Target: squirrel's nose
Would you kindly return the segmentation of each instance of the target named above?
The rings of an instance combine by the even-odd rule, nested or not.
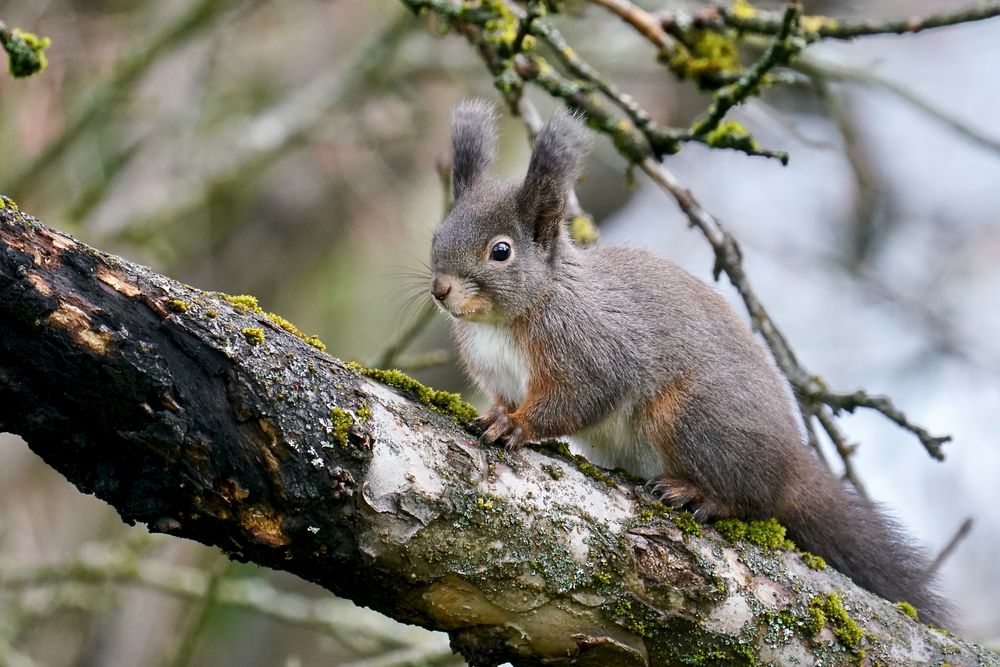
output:
[[[451,291],[452,286],[450,281],[446,281],[436,277],[433,282],[431,291],[434,298],[439,301],[443,301]]]

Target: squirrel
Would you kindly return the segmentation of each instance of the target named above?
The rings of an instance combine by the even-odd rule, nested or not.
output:
[[[650,481],[653,492],[666,504],[689,509],[701,521],[729,518],[776,518],[800,548],[819,555],[859,585],[887,599],[912,603],[923,621],[942,626],[949,622],[946,604],[931,588],[926,557],[879,507],[846,487],[808,448],[789,385],[745,323],[715,290],[677,265],[639,248],[617,245],[582,248],[572,243],[564,222],[568,198],[588,143],[583,125],[571,113],[558,109],[538,133],[523,183],[515,184],[492,179],[486,174],[496,155],[495,108],[488,102],[473,99],[457,106],[452,116],[453,208],[433,234],[430,292],[437,305],[448,314],[465,370],[494,401],[493,408],[476,420],[485,444],[501,443],[513,451],[527,441],[571,435],[590,462],[608,467],[621,467]]]

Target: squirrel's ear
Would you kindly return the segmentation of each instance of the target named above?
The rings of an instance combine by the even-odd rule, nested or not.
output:
[[[496,144],[496,113],[494,105],[486,100],[478,99],[463,102],[454,109],[452,116],[452,148],[453,154],[452,177],[452,191],[454,199],[458,200],[469,187],[476,183],[494,160]]]
[[[547,245],[559,234],[564,216],[569,191],[577,177],[579,167],[588,145],[588,135],[579,118],[559,107],[537,136],[526,176],[518,194],[518,204],[525,223],[533,227],[535,241]]]

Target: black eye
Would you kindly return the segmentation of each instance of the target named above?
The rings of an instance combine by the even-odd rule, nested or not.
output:
[[[509,244],[501,241],[494,245],[491,250],[490,257],[492,260],[500,262],[505,261],[510,257],[511,252],[511,248]]]

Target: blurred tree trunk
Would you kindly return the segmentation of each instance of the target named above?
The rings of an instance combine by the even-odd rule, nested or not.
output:
[[[455,416],[467,417],[469,408],[455,398],[392,375],[390,388],[323,353],[280,318],[262,312],[253,301],[198,291],[118,258],[100,253],[23,215],[5,198],[0,209],[0,428],[22,435],[36,453],[78,487],[114,505],[124,521],[219,547],[234,558],[291,572],[400,620],[450,632],[453,646],[471,663],[635,665],[780,663],[995,664],[996,654],[915,622],[891,604],[859,589],[837,572],[811,570],[797,552],[734,544],[653,502],[631,479],[604,472],[555,450],[530,449],[514,454],[480,447]]]

